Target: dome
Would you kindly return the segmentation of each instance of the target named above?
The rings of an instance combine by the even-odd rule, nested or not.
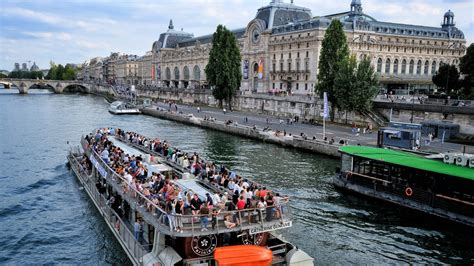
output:
[[[272,0],[270,4],[258,9],[255,19],[259,19],[265,22],[268,29],[293,23],[301,21],[305,21],[311,19],[312,15],[310,9],[303,7],[298,6],[292,3],[286,3],[282,0]]]
[[[449,10],[443,15],[446,17],[454,17],[454,13],[450,10]]]

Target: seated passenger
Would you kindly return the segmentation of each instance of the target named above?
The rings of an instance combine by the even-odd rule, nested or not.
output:
[[[231,221],[231,215],[226,215],[225,218],[224,223],[226,228],[230,229],[236,227],[237,224]]]

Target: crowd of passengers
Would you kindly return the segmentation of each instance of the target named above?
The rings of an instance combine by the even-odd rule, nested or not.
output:
[[[109,165],[114,171],[122,177],[122,187],[124,193],[129,193],[136,198],[138,193],[150,200],[146,201],[139,197],[139,201],[147,210],[155,215],[160,214],[163,209],[166,213],[171,229],[183,233],[183,222],[180,215],[193,215],[193,224],[200,220],[202,232],[208,230],[209,220],[210,218],[212,229],[216,228],[219,213],[227,211],[224,217],[224,225],[228,228],[236,227],[242,222],[240,218],[246,217],[249,223],[258,222],[259,216],[255,209],[266,210],[265,219],[269,221],[282,215],[282,209],[281,204],[287,201],[288,197],[283,197],[268,190],[263,186],[253,183],[222,166],[218,166],[211,162],[206,162],[195,153],[189,154],[177,149],[172,148],[167,142],[156,138],[150,139],[133,132],[126,132],[120,129],[106,128],[95,131],[95,135],[90,135],[85,138],[105,163]],[[149,174],[147,166],[142,157],[128,154],[107,139],[107,135],[116,135],[124,140],[144,147],[164,157],[168,160],[183,167],[198,178],[220,187],[223,193],[206,194],[206,199],[202,201],[199,195],[191,190],[185,191],[174,182],[180,177],[171,172],[159,173],[153,172]],[[155,206],[159,206],[160,210],[156,210]],[[153,156],[149,161],[154,161]],[[241,210],[245,210],[238,215]]]

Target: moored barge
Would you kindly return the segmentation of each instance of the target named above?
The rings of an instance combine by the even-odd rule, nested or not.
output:
[[[455,165],[455,160],[452,160],[451,164],[421,156],[413,153],[383,148],[359,146],[342,146],[339,151],[341,155],[341,163],[333,182],[336,187],[386,201],[470,226],[474,226],[474,169],[467,160],[463,166]],[[457,162],[469,156],[459,154]],[[449,159],[451,155],[444,156]]]
[[[313,265],[313,259],[304,252],[278,235],[277,230],[292,226],[291,212],[286,197],[279,197],[279,203],[269,204],[263,207],[254,203],[255,198],[249,198],[245,204],[236,207],[233,203],[237,195],[233,195],[234,191],[220,185],[208,175],[207,171],[196,172],[194,165],[187,165],[175,157],[171,158],[170,149],[166,144],[156,150],[156,141],[142,136],[139,142],[129,134],[120,130],[102,129],[81,139],[81,148],[69,153],[68,160],[72,170],[131,261],[135,265],[223,265],[238,262],[242,265]],[[243,179],[225,167],[219,167],[212,177],[224,176],[230,179]],[[175,207],[191,197],[191,204],[180,209]],[[272,195],[265,188],[259,187],[261,195]],[[199,201],[202,206],[197,213],[192,205]],[[183,160],[194,159],[194,163],[202,161],[194,155]],[[244,179],[248,186],[254,186],[251,181]],[[265,197],[267,203],[269,199],[279,195]],[[184,153],[179,153],[180,159],[184,157]],[[137,164],[141,167],[134,172]]]

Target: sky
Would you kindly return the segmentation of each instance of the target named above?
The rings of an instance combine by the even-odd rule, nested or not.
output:
[[[12,70],[15,62],[32,65],[34,61],[42,69],[48,69],[50,61],[63,64],[70,63],[80,63],[97,56],[107,57],[112,52],[142,55],[151,50],[152,45],[167,28],[171,18],[176,29],[192,33],[196,36],[212,34],[219,23],[230,29],[245,27],[255,16],[258,8],[267,5],[271,0],[117,0],[0,0],[0,69]],[[474,41],[474,0],[362,0],[364,12],[381,21],[439,27],[448,8],[454,12],[456,26],[464,32],[468,45]],[[329,1],[325,0],[293,0],[296,5],[307,7],[311,9],[313,16],[318,16],[347,11],[350,7],[350,0]]]

